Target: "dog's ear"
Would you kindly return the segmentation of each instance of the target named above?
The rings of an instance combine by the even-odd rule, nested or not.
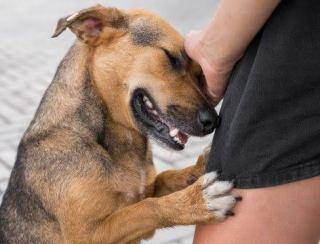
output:
[[[81,11],[65,17],[60,19],[57,24],[56,29],[52,37],[56,37],[60,35],[67,27],[82,41],[86,43],[91,45],[95,45],[99,44],[102,39],[106,38],[110,38],[114,35],[118,33],[124,33],[128,27],[127,18],[125,13],[115,8],[107,8],[100,5],[96,5],[96,6],[82,10]]]

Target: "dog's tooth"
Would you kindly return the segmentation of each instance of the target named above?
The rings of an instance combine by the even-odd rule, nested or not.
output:
[[[155,110],[150,111],[155,115],[158,115],[158,112]]]
[[[172,139],[175,141],[180,144],[183,144],[179,137],[176,136]]]
[[[152,109],[153,108],[153,104],[148,100],[146,100],[145,103],[147,106],[148,107]]]
[[[180,131],[176,128],[172,129],[171,129],[169,133],[171,137],[175,137],[178,133]]]
[[[184,144],[183,143],[179,137],[178,136],[174,136],[176,137],[173,137],[173,140],[180,144]]]

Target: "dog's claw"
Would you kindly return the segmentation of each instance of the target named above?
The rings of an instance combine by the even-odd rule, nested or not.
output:
[[[242,196],[236,196],[235,199],[237,201],[242,201]]]
[[[234,212],[230,211],[227,211],[225,215],[228,216],[234,216],[235,215]]]

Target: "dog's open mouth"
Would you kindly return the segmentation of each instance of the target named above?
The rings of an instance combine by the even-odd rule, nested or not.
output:
[[[134,114],[139,123],[147,132],[156,139],[164,143],[173,149],[180,150],[184,149],[184,145],[187,143],[189,136],[167,120],[165,115],[161,112],[152,98],[144,89],[137,89],[134,93],[132,99],[132,105]]]

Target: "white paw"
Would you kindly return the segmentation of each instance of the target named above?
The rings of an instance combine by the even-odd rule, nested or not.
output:
[[[203,180],[202,185],[203,189],[205,189],[215,181],[218,177],[218,176],[217,172],[212,172],[208,173],[204,175],[203,176]]]
[[[229,214],[230,216],[230,211],[235,205],[237,201],[236,202],[236,197],[231,195],[226,195],[228,196],[219,197],[211,200],[207,202],[207,207],[214,212],[214,214],[218,220],[222,220],[226,218]]]
[[[230,214],[230,210],[234,207],[237,201],[237,197],[229,194],[229,193],[233,187],[233,183],[226,181],[216,181],[218,175],[216,172],[212,172],[204,175],[202,186],[203,184],[203,196],[207,206],[207,208],[213,212],[217,219],[222,220],[226,218]]]

